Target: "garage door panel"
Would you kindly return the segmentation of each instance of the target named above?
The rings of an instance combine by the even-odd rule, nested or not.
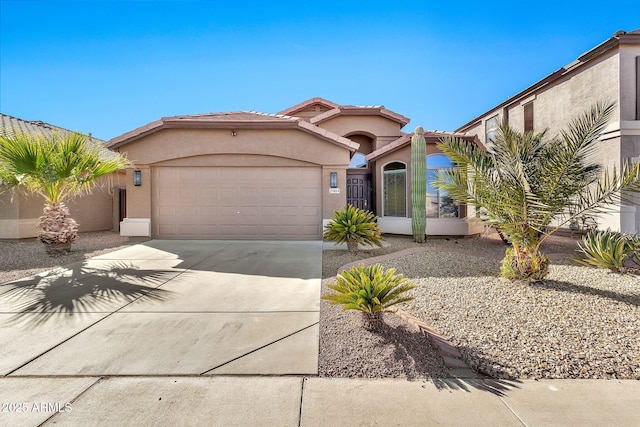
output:
[[[321,168],[254,167],[250,168],[198,167],[153,167],[154,184],[152,225],[154,237],[179,238],[313,239],[321,237]]]

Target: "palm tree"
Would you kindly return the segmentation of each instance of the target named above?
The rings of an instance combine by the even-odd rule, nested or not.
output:
[[[434,184],[459,201],[474,205],[486,212],[481,220],[498,228],[512,245],[506,252],[501,269],[503,277],[514,279],[542,280],[548,272],[549,259],[539,251],[541,244],[561,227],[587,214],[596,214],[609,211],[614,203],[626,200],[625,193],[640,191],[640,162],[632,166],[624,164],[619,173],[615,167],[610,171],[603,169],[592,157],[599,148],[598,140],[614,109],[614,103],[595,105],[573,121],[554,138],[548,138],[547,131],[522,133],[503,123],[492,146],[487,151],[459,139],[446,138],[439,144],[440,148],[458,167],[441,173]]]
[[[96,183],[96,179],[126,167],[130,163],[121,154],[108,152],[93,142],[88,141],[84,135],[75,132],[49,135],[19,133],[0,136],[0,176],[1,192],[13,188],[21,188],[30,193],[41,195],[46,202],[40,221],[41,232],[39,236],[41,241],[50,247],[62,244],[68,248],[77,238],[77,224],[69,215],[69,211],[64,202],[68,199],[88,193]]]

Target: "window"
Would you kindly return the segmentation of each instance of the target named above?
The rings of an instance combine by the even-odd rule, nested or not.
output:
[[[406,187],[406,165],[399,162],[393,162],[383,167],[383,216],[406,217],[407,215],[406,196],[407,192]]]
[[[636,120],[640,120],[640,56],[637,56],[636,59],[636,113],[635,118]]]
[[[495,139],[496,134],[498,130],[498,115],[495,115],[485,121],[485,130],[486,142],[489,143],[494,141]]]
[[[427,164],[426,201],[426,216],[432,218],[459,218],[459,205],[450,197],[446,191],[438,190],[433,184],[437,177],[438,171],[454,168],[453,162],[444,154],[428,155],[426,160]]]
[[[355,153],[350,162],[348,167],[351,168],[366,168],[367,166],[366,158],[364,154],[360,153]]]
[[[534,118],[533,101],[526,103],[523,107],[524,109],[524,131],[527,132],[533,131],[534,127]]]

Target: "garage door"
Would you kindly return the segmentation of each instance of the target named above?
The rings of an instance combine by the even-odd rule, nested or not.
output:
[[[322,216],[321,211],[321,168],[312,167],[157,167],[152,169],[153,178],[152,223],[154,237],[162,238],[209,239],[281,239],[285,240],[316,239],[321,237]]]

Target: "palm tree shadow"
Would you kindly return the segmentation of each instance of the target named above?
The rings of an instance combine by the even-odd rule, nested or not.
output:
[[[584,286],[569,282],[552,280],[546,280],[539,282],[535,282],[531,285],[539,288],[562,292],[578,293],[586,295],[592,295],[631,305],[638,307],[640,304],[640,294],[628,294],[596,288],[588,286]]]
[[[15,287],[3,293],[0,297],[12,306],[10,312],[15,314],[8,321],[17,323],[25,321],[35,326],[43,324],[53,315],[62,314],[70,315],[79,313],[98,312],[113,312],[137,300],[165,301],[173,292],[158,288],[163,284],[180,273],[180,271],[164,270],[144,270],[129,262],[118,261],[97,268],[89,266],[87,262],[66,268],[59,268],[48,273],[8,284]],[[44,316],[33,316],[33,314],[44,314]]]
[[[494,379],[480,374],[478,378],[444,378],[438,374],[440,369],[429,368],[433,366],[432,357],[441,357],[429,341],[421,332],[403,325],[395,327],[383,322],[378,328],[370,331],[379,335],[381,341],[379,346],[392,345],[394,349],[394,359],[401,363],[408,380],[417,380],[427,378],[432,380],[438,390],[463,390],[468,392],[472,389],[489,392],[502,397],[505,392],[513,388],[518,388],[519,380]]]

